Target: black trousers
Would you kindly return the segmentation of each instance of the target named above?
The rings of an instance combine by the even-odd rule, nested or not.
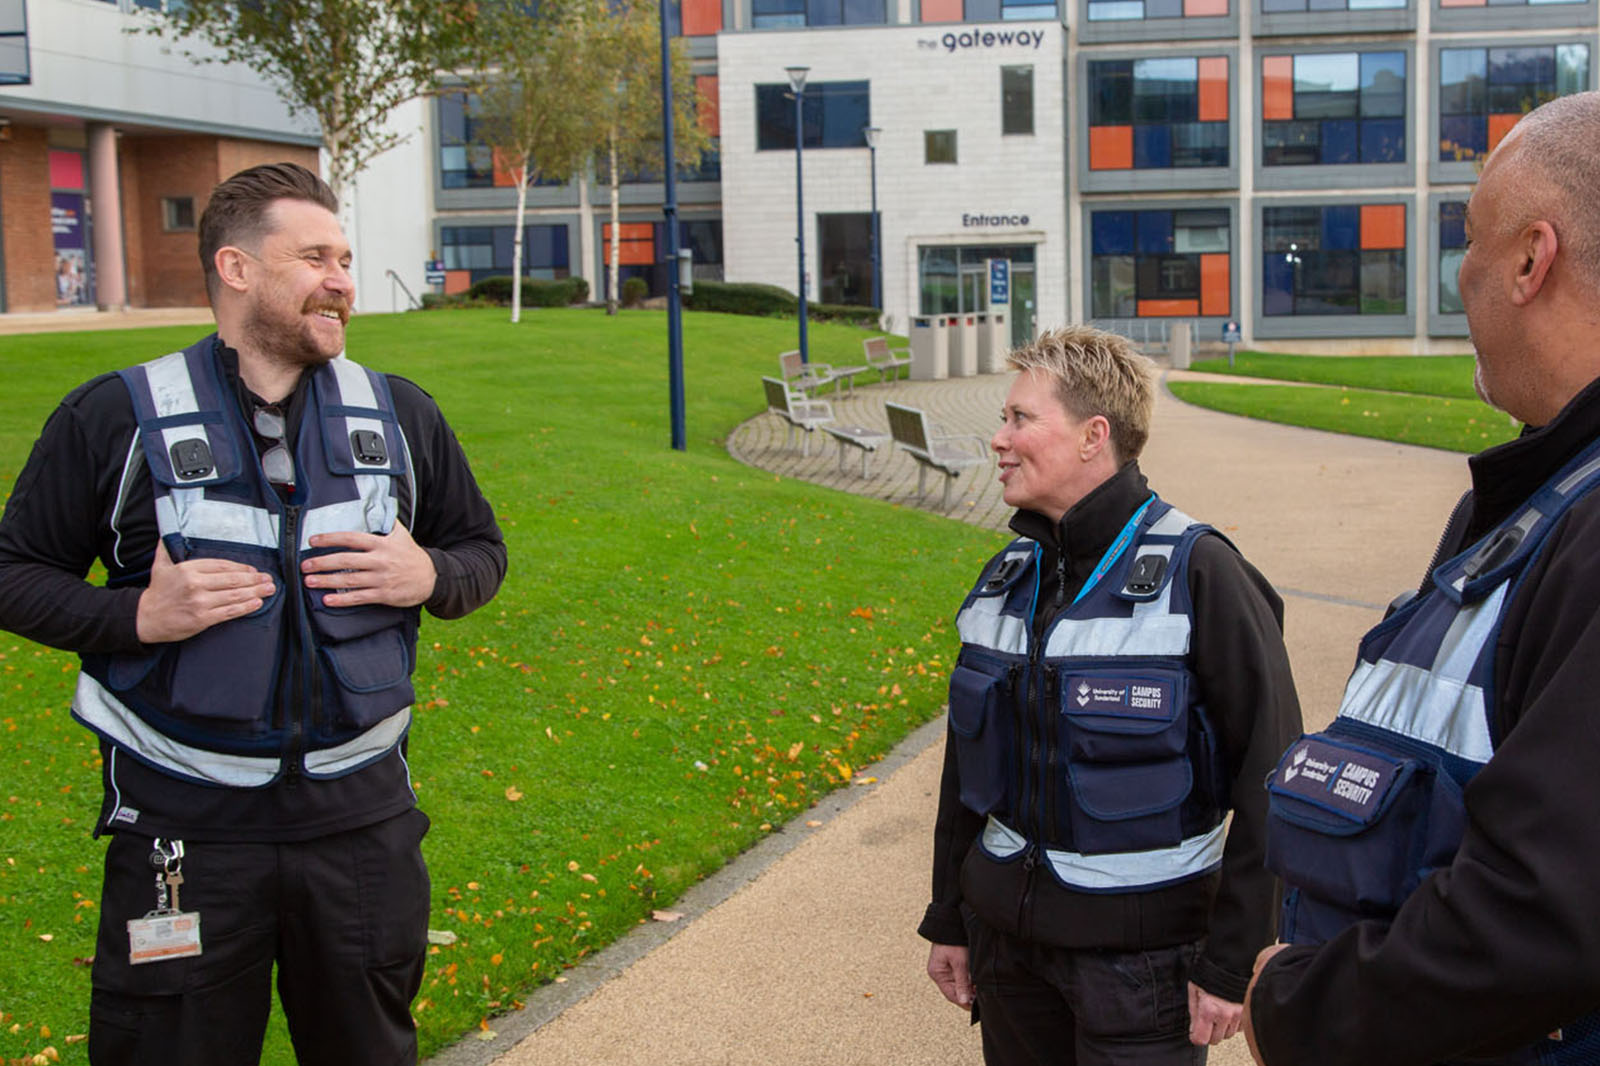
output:
[[[182,910],[200,914],[203,953],[194,957],[130,965],[126,921],[141,917],[157,905],[149,838],[126,833],[112,835],[106,856],[93,984],[88,1052],[93,1066],[246,1066],[259,1060],[270,1009],[272,966],[298,1060],[307,1066],[415,1064],[418,1046],[409,1009],[424,970],[430,886],[419,845],[430,823],[415,809],[378,824],[297,844],[186,843],[179,900]]]
[[[973,1017],[980,1022],[985,1064],[997,1066],[1204,1066],[1207,1049],[1190,1045],[1187,985],[1199,945],[1191,944],[1128,952],[1052,947],[1006,936],[968,915],[969,971],[978,991]]]

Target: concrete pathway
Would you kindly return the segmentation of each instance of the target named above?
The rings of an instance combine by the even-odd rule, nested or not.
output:
[[[936,721],[915,734],[867,775],[693,890],[678,906],[682,921],[648,926],[534,995],[524,1010],[500,1020],[493,1039],[468,1039],[432,1061],[439,1064],[706,1066],[755,1063],[970,1066],[981,1061],[978,1035],[923,975],[927,946],[913,932],[925,904],[944,726]],[[1285,595],[1287,637],[1308,725],[1330,719],[1360,636],[1394,594],[1417,580],[1433,549],[1436,532],[1467,481],[1460,455],[1268,424],[1188,407],[1163,392],[1143,467],[1164,498],[1223,529]],[[736,458],[768,470],[914,506],[916,468],[904,455],[877,455],[871,477],[860,478],[859,453],[850,452],[841,473],[831,438],[807,459],[786,448],[783,424],[765,413],[738,428],[728,444]],[[949,381],[866,386],[835,404],[839,420],[883,427],[885,399],[923,406],[955,432],[990,434],[1010,378],[992,376]],[[948,513],[955,519],[1001,530],[1008,515],[989,467],[963,478]],[[1240,1066],[1248,1061],[1241,1039],[1212,1051],[1215,1066]],[[938,508],[937,484],[923,505]],[[966,588],[950,588],[952,606]]]

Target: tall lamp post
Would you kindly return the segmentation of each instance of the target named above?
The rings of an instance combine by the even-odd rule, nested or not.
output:
[[[799,348],[803,364],[809,362],[809,351],[807,329],[808,310],[807,305],[805,243],[805,219],[803,205],[803,120],[802,105],[804,89],[809,69],[806,65],[785,67],[795,102],[796,175],[798,274]]]
[[[672,449],[686,451],[686,413],[683,359],[677,208],[675,184],[675,149],[668,4],[662,1],[659,5],[659,19],[663,114],[664,174],[664,218],[666,234],[668,275],[669,414]]]
[[[872,283],[872,306],[882,311],[882,300],[881,271],[881,243],[876,190],[876,152],[882,131],[880,127],[868,126],[863,129],[864,138],[869,149],[871,181],[871,231]]]

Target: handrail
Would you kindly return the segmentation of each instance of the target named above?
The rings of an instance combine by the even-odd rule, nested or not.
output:
[[[401,290],[405,292],[410,304],[408,309],[422,309],[422,304],[411,292],[399,275],[392,269],[386,269],[385,274],[391,281],[391,305],[393,305],[393,285],[398,284]]]

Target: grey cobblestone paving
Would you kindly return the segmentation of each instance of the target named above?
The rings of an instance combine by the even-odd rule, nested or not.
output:
[[[810,433],[809,456],[802,456],[798,430],[793,446],[788,443],[789,425],[778,417],[764,411],[736,428],[728,440],[728,450],[736,460],[769,472],[944,515],[959,521],[1003,531],[1012,511],[1004,504],[993,462],[964,471],[952,484],[949,509],[941,510],[943,476],[930,470],[924,499],[917,500],[918,463],[886,441],[870,459],[870,477],[861,477],[861,450],[846,446],[842,470],[839,456],[840,444],[821,430]],[[866,426],[888,434],[885,401],[922,408],[942,432],[980,436],[987,454],[987,441],[999,423],[999,413],[1012,376],[1008,373],[934,381],[901,380],[871,385],[863,375],[852,395],[823,397],[831,403],[836,423]],[[761,403],[760,381],[752,381],[751,403]]]

